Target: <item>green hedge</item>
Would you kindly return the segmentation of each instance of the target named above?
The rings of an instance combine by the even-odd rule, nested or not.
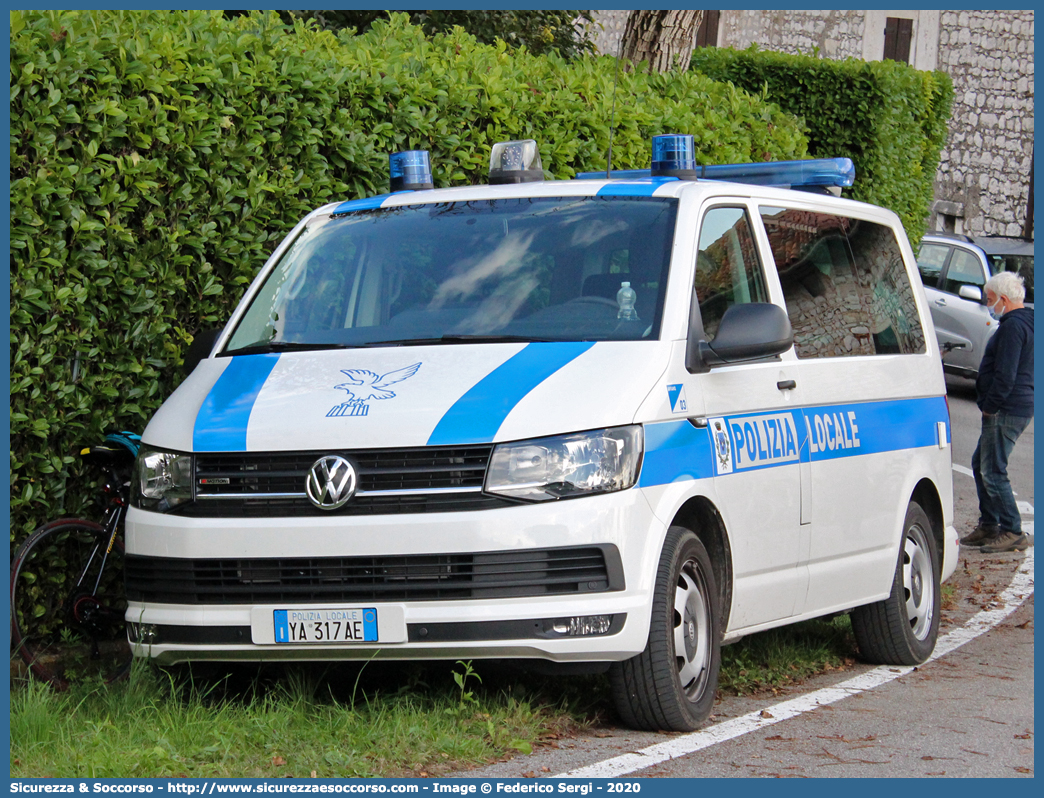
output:
[[[914,245],[925,232],[934,192],[934,181],[946,135],[953,97],[952,83],[947,73],[919,71],[895,61],[866,62],[850,59],[839,61],[765,51],[698,48],[693,56],[691,69],[719,81],[728,81],[748,91],[759,92],[785,110],[804,119],[809,129],[809,151],[813,157],[850,157],[856,166],[856,183],[846,196],[889,208],[899,215]]]
[[[435,183],[442,186],[484,182],[491,144],[499,140],[530,137],[539,141],[544,167],[560,178],[604,167],[615,62],[608,58],[563,59],[481,44],[460,30],[430,39],[399,14],[361,36],[323,32],[302,22],[288,30],[273,13],[225,19],[219,12],[11,12],[11,429],[12,541],[17,542],[44,519],[83,512],[90,492],[72,452],[114,429],[140,430],[178,380],[177,367],[196,332],[224,323],[247,284],[279,241],[304,214],[322,203],[387,191],[387,153],[408,148],[431,149]],[[702,163],[801,158],[808,146],[799,122],[761,99],[694,73],[667,76],[621,73],[616,102],[615,168],[648,166],[651,134],[694,132]]]

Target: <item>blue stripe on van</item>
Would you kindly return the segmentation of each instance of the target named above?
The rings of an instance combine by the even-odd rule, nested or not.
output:
[[[592,347],[593,342],[543,342],[529,344],[483,378],[454,403],[439,421],[428,440],[426,445],[443,445],[491,442],[507,416],[522,399],[541,383]]]
[[[273,353],[233,357],[204,400],[196,416],[193,433],[193,451],[199,452],[228,451],[245,451],[249,417],[257,397],[281,355]]]
[[[656,177],[643,180],[633,180],[608,183],[597,191],[596,196],[652,196],[655,191],[666,182],[677,181],[676,177]]]
[[[946,422],[949,433],[948,413],[944,397],[804,408],[803,412],[812,462],[852,456],[938,445],[937,422]]]
[[[365,198],[346,201],[337,206],[332,212],[332,214],[341,214],[355,211],[375,209],[381,207],[385,200],[394,195],[404,193],[406,193],[402,191]]]
[[[702,479],[714,476],[710,438],[706,428],[695,428],[686,420],[647,425],[645,429],[645,451],[639,483],[640,487],[667,484],[678,481]]]
[[[726,467],[717,462],[709,428],[695,428],[687,421],[673,421],[645,425],[646,447],[639,485],[644,487],[705,478],[805,462],[816,462],[938,445],[938,422],[946,423],[946,443],[950,441],[948,413],[944,397],[927,398],[813,407],[725,416],[730,448]],[[796,428],[796,452],[791,450],[781,418],[789,415]]]

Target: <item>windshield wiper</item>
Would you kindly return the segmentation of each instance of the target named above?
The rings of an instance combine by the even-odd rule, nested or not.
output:
[[[530,336],[508,335],[461,334],[446,334],[439,337],[389,340],[367,342],[359,345],[369,347],[392,346],[411,346],[441,344],[483,343],[515,343],[548,342],[553,339],[539,338]]]
[[[259,342],[235,349],[222,351],[218,356],[226,356],[281,352],[288,351],[298,351],[355,348],[350,345],[335,343],[273,341],[269,342]]]
[[[553,339],[537,338],[531,336],[464,334],[447,334],[439,337],[373,341],[351,344],[310,342],[297,342],[281,341],[259,342],[235,349],[222,352],[217,356],[227,356],[282,352],[337,349],[351,349],[390,346],[415,346],[440,344],[491,343],[516,343],[547,342]]]

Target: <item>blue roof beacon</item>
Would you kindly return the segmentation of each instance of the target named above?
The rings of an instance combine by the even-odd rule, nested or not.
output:
[[[434,188],[429,152],[424,150],[410,150],[393,153],[389,157],[390,179],[390,188],[392,192],[430,189]]]
[[[655,177],[675,177],[681,179],[697,179],[694,139],[692,135],[665,134],[654,136],[652,140],[652,154],[650,174]]]

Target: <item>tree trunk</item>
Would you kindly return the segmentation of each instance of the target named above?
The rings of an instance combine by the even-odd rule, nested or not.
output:
[[[647,61],[650,71],[664,72],[676,68],[681,71],[688,70],[696,36],[704,14],[703,10],[633,10],[629,15],[623,36],[621,51],[622,58],[633,63]]]

